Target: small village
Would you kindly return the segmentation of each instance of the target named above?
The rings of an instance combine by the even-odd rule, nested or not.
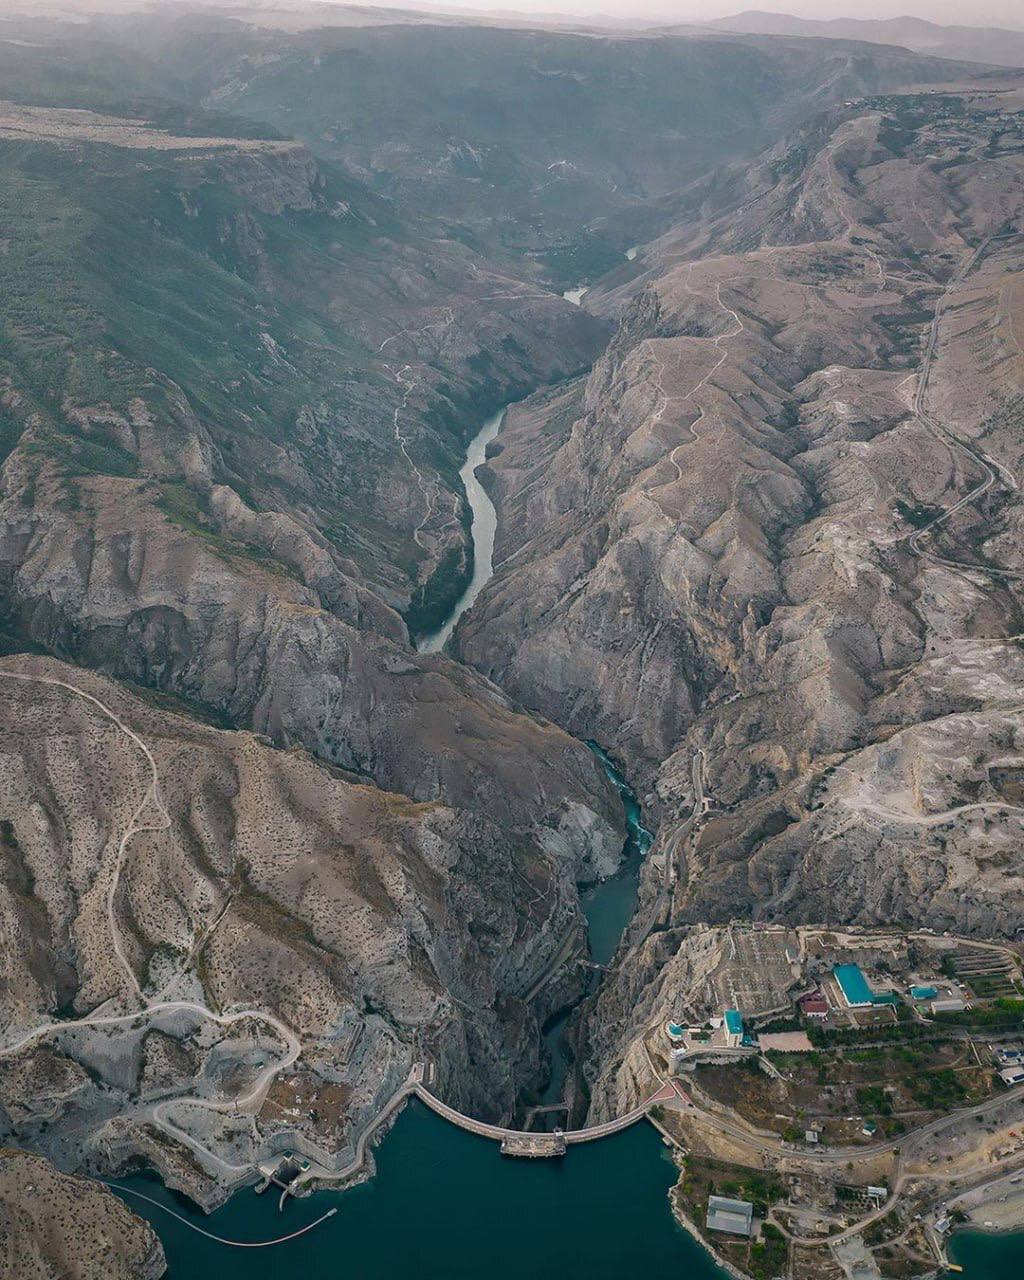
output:
[[[716,964],[644,1042],[652,1066],[678,1078],[691,1104],[653,1117],[676,1147],[682,1175],[672,1197],[678,1217],[701,1234],[722,1260],[753,1276],[880,1277],[919,1274],[923,1261],[950,1266],[944,1244],[957,1223],[991,1224],[985,1198],[972,1205],[970,1191],[1004,1172],[1010,1182],[1003,1201],[1024,1197],[1024,990],[1019,949],[922,931],[907,933],[823,928],[756,928],[748,924],[723,931]]]

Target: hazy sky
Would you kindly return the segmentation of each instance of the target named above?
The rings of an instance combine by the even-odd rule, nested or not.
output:
[[[808,18],[854,17],[861,18],[887,18],[910,14],[937,22],[978,26],[989,24],[1024,30],[1024,0],[972,0],[968,5],[962,0],[800,0],[460,0],[447,4],[442,0],[433,0],[439,7],[505,11],[563,13],[605,13],[619,17],[644,16],[689,21],[729,15],[751,9],[789,13]],[[393,7],[401,7],[401,0],[382,0]]]

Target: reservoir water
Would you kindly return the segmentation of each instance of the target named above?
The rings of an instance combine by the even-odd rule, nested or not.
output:
[[[124,1200],[154,1224],[164,1244],[172,1280],[394,1280],[406,1274],[420,1280],[584,1280],[628,1280],[642,1274],[671,1276],[676,1280],[724,1280],[709,1256],[674,1222],[665,1197],[677,1174],[656,1131],[645,1123],[606,1140],[574,1148],[564,1160],[512,1160],[501,1157],[495,1144],[457,1129],[416,1103],[409,1106],[376,1154],[378,1173],[372,1181],[344,1194],[321,1192],[277,1210],[277,1195],[243,1190],[213,1215],[205,1215],[145,1177],[125,1180],[125,1185],[163,1202],[202,1228],[239,1241],[269,1239],[297,1229],[337,1205],[337,1214],[298,1240],[266,1249],[238,1249],[211,1242],[155,1207],[126,1194]]]
[[[171,1280],[262,1280],[319,1280],[343,1274],[353,1280],[393,1280],[407,1272],[422,1280],[488,1276],[488,1280],[575,1280],[622,1280],[643,1273],[670,1274],[680,1280],[722,1280],[723,1274],[699,1245],[675,1223],[666,1196],[678,1175],[656,1130],[643,1123],[605,1140],[574,1147],[564,1159],[521,1160],[502,1158],[495,1143],[467,1134],[413,1101],[375,1154],[377,1174],[369,1183],[341,1195],[327,1191],[289,1202],[279,1214],[276,1193],[242,1190],[213,1215],[206,1215],[150,1177],[123,1179],[119,1193],[133,1209],[152,1222],[165,1246]],[[627,833],[620,870],[581,894],[594,962],[608,964],[635,907],[641,863],[651,843],[636,798],[610,757],[594,743],[589,744],[622,797]],[[496,510],[474,474],[501,425],[503,410],[489,419],[471,441],[461,473],[472,512],[473,576],[445,625],[420,644],[421,651],[438,651],[492,574]],[[556,1063],[546,1100],[562,1099],[568,1061],[561,1032],[569,1012],[546,1028],[545,1039]],[[235,1241],[271,1240],[298,1230],[336,1206],[337,1212],[305,1236],[266,1249],[234,1247],[205,1238],[187,1224]]]
[[[126,1193],[121,1197],[157,1229],[167,1254],[169,1280],[389,1280],[408,1274],[420,1280],[467,1280],[486,1275],[489,1280],[629,1280],[641,1274],[661,1274],[680,1280],[725,1280],[725,1274],[673,1220],[665,1198],[676,1173],[654,1129],[642,1124],[604,1141],[574,1148],[564,1160],[515,1161],[502,1158],[493,1144],[450,1126],[416,1102],[408,1107],[376,1155],[378,1171],[374,1180],[341,1196],[326,1191],[290,1204],[279,1214],[276,1194],[242,1191],[213,1215],[206,1215],[150,1177],[123,1179],[123,1185],[161,1202],[200,1227],[231,1239],[257,1241],[294,1231],[336,1205],[339,1212],[307,1236],[269,1249],[238,1249],[208,1241],[157,1208]],[[1018,1280],[1024,1272],[1024,1235],[990,1235],[972,1232],[955,1236],[950,1253],[969,1280]]]
[[[601,1141],[576,1147],[562,1160],[518,1160],[502,1158],[495,1143],[467,1134],[415,1102],[408,1105],[375,1155],[378,1172],[370,1182],[343,1194],[321,1192],[277,1210],[277,1192],[241,1191],[213,1215],[206,1215],[150,1177],[122,1179],[122,1198],[157,1229],[168,1257],[170,1280],[334,1280],[340,1273],[353,1280],[394,1280],[407,1272],[420,1280],[523,1280],[629,1280],[638,1274],[661,1273],[682,1280],[728,1280],[710,1257],[673,1219],[666,1196],[678,1175],[656,1130],[644,1123]],[[637,800],[608,756],[591,743],[623,798],[628,835],[619,872],[584,892],[583,903],[590,924],[592,956],[600,964],[611,960],[634,908],[640,865],[651,843]],[[294,1232],[336,1205],[339,1211],[305,1237],[263,1250],[232,1247],[210,1241],[131,1191],[153,1198],[203,1229],[232,1240],[260,1241]],[[560,1032],[568,1013],[544,1037],[558,1056],[549,1102],[561,1098],[567,1064]]]
[[[953,1237],[949,1250],[952,1260],[964,1268],[963,1274],[969,1279],[975,1277],[979,1280],[1019,1280],[1024,1274],[1024,1233],[990,1234],[974,1231],[966,1231]]]

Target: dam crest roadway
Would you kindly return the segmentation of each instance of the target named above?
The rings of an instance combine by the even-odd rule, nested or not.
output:
[[[400,1097],[416,1096],[430,1109],[445,1120],[473,1134],[499,1142],[503,1155],[531,1157],[553,1157],[563,1155],[568,1146],[594,1141],[618,1133],[645,1118],[652,1107],[683,1100],[675,1079],[665,1082],[649,1097],[625,1114],[611,1120],[579,1129],[550,1132],[533,1132],[507,1128],[469,1117],[442,1101],[427,1086],[433,1071],[430,1064],[417,1063],[413,1066],[405,1083],[399,1091]]]

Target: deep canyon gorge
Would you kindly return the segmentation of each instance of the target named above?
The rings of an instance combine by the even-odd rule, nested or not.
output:
[[[51,1189],[53,1219],[18,1219],[27,1253],[77,1276],[66,1216],[119,1223],[108,1275],[160,1275],[160,1244],[92,1179],[146,1172],[211,1211],[287,1149],[311,1162],[321,1187],[365,1181],[409,1071],[427,1062],[437,1096],[466,1115],[514,1127],[598,1124],[629,1112],[663,1084],[645,1037],[715,981],[739,926],[891,928],[1013,943],[1024,919],[1021,599],[1024,72],[867,40],[685,29],[635,33],[406,18],[275,26],[273,14],[183,11],[3,18],[0,54],[0,270],[5,302],[0,364],[0,922],[0,1131]]]

